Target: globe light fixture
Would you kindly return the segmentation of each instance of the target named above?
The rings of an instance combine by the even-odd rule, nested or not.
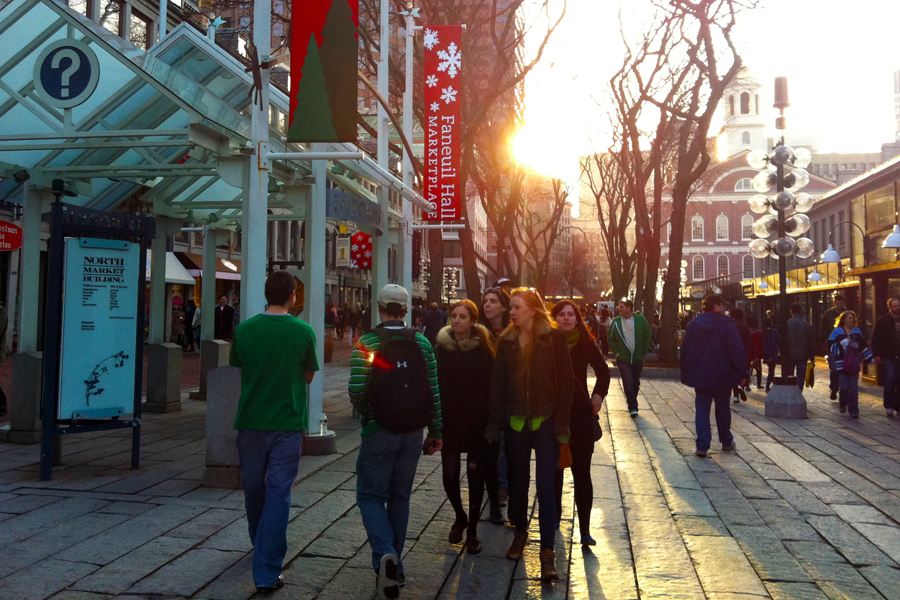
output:
[[[892,233],[888,235],[885,239],[882,244],[882,248],[895,249],[900,249],[900,225],[895,224]]]
[[[762,214],[768,211],[770,205],[767,197],[762,194],[756,194],[749,199],[748,201],[750,209],[753,213]]]
[[[750,253],[754,258],[763,259],[770,254],[770,245],[765,239],[755,239],[750,242],[749,247]]]
[[[757,192],[764,193],[768,192],[774,189],[777,183],[777,177],[776,173],[765,171],[761,171],[752,179],[752,186]]]
[[[798,238],[796,241],[797,246],[796,253],[797,258],[805,259],[811,257],[815,251],[815,246],[813,241],[808,238]]]
[[[811,224],[809,217],[801,212],[792,216],[785,221],[785,230],[790,236],[795,237],[799,236],[809,231]]]
[[[794,167],[802,169],[807,169],[812,159],[812,155],[810,150],[806,148],[799,148],[794,150],[794,158],[793,163]]]
[[[809,181],[809,176],[808,172],[802,169],[794,169],[792,172],[784,176],[784,185],[786,189],[792,192],[798,191],[808,185]]]
[[[794,195],[794,209],[796,212],[805,213],[811,209],[813,205],[813,200],[811,196],[803,191]]]
[[[776,232],[778,227],[778,217],[771,215],[765,215],[759,219],[754,223],[752,228],[755,235],[760,238],[766,238]]]
[[[791,209],[794,204],[794,195],[788,191],[782,191],[777,194],[773,202],[773,206],[777,209],[783,211]]]
[[[771,161],[778,165],[784,166],[792,163],[794,156],[793,150],[790,146],[784,145],[778,145],[776,148],[771,158]]]
[[[751,168],[759,170],[766,168],[769,162],[769,157],[764,150],[756,149],[747,154],[747,159],[748,163]]]
[[[772,245],[773,251],[780,257],[786,257],[794,255],[797,249],[797,242],[793,238],[787,237],[783,237],[776,240]]]
[[[829,244],[827,249],[822,255],[820,261],[822,263],[840,263],[841,259],[839,253],[834,249],[832,244]]]

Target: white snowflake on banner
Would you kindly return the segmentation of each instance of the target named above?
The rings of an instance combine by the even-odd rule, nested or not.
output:
[[[434,75],[430,75],[426,78],[425,82],[428,87],[434,87],[438,84],[438,80],[436,76]]]
[[[438,32],[431,29],[426,29],[424,39],[424,45],[428,50],[432,50],[439,42],[438,37]]]
[[[357,263],[356,260],[351,260],[350,264],[350,268],[357,269],[355,268],[359,268]]]
[[[438,58],[442,61],[438,66],[438,71],[442,72],[446,71],[451,78],[455,78],[456,75],[461,67],[461,54],[456,45],[457,44],[451,42],[446,51],[442,50],[438,51]]]
[[[362,266],[365,268],[369,266],[369,261],[365,260],[362,262]]]
[[[372,254],[372,251],[368,250],[365,253],[365,257],[367,258],[371,258]]]
[[[358,244],[353,244],[351,247],[351,251],[356,252],[359,248]]]
[[[437,102],[435,102],[430,105],[430,110],[433,112],[438,112],[440,108],[440,104]]]
[[[443,88],[441,98],[446,104],[456,101],[457,97],[458,91],[453,88],[453,85],[447,88]]]

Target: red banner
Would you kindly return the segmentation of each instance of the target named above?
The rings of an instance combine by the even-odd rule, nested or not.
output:
[[[461,96],[462,92],[461,55],[461,25],[444,26],[425,26],[424,31],[424,87],[426,148],[425,159],[424,196],[434,207],[433,211],[425,215],[425,220],[460,220],[462,196],[459,177],[461,142]]]
[[[22,229],[16,225],[6,221],[0,221],[0,251],[6,251],[20,248],[22,244]]]
[[[350,254],[351,260],[350,268],[371,269],[373,260],[373,236],[362,232],[358,232],[351,237],[351,250]]]

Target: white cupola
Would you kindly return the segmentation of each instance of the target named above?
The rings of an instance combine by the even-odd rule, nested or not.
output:
[[[748,69],[744,66],[726,91],[722,101],[723,105],[724,123],[718,139],[720,144],[727,143],[727,152],[722,152],[720,148],[719,157],[732,156],[744,150],[767,149],[766,126],[762,113],[762,85],[751,76]]]

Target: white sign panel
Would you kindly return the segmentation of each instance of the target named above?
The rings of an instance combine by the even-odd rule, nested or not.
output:
[[[350,261],[351,237],[349,234],[338,234],[336,241],[336,267],[350,267],[351,263]]]
[[[125,241],[78,238],[70,238],[65,241],[65,264],[58,419],[107,418],[132,412],[136,376],[135,353],[137,340],[138,280],[141,263],[140,246]]]

